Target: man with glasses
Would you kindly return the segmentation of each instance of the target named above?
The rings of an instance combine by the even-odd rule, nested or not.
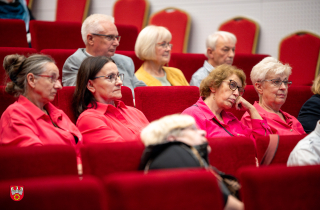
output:
[[[269,126],[270,126],[272,133],[282,135],[294,135],[305,134],[304,130],[300,122],[293,116],[288,113],[281,110],[281,106],[285,103],[287,96],[289,88],[292,83],[289,79],[289,77],[291,74],[291,67],[287,64],[283,64],[275,58],[271,57],[265,58],[256,65],[253,68],[250,75],[252,83],[255,89],[259,96],[259,101],[256,101],[253,105],[262,117],[267,120]],[[252,127],[252,120],[248,112],[243,115],[241,120],[243,124],[249,127]]]
[[[235,45],[237,40],[234,34],[227,32],[222,31],[218,31],[208,36],[206,42],[206,51],[205,55],[207,56],[208,60],[205,61],[203,66],[194,73],[191,80],[190,85],[199,87],[202,80],[207,77],[212,70],[218,66],[224,64],[232,65],[235,54]]]
[[[135,70],[134,64],[131,58],[119,54],[115,54],[116,49],[119,45],[120,40],[121,38],[118,33],[117,29],[114,23],[114,19],[113,17],[101,14],[94,14],[90,16],[83,22],[81,30],[82,38],[87,48],[80,48],[72,55],[67,59],[63,67],[63,71],[62,80],[63,86],[75,86],[76,82],[77,74],[81,64],[84,59],[90,56],[102,56],[111,57],[116,64],[120,74],[124,74],[123,85],[129,87],[133,91],[135,87],[142,86],[146,86],[144,82],[138,80],[134,74]]]

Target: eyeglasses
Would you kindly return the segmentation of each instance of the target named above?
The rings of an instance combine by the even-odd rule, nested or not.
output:
[[[269,81],[273,84],[273,85],[277,87],[281,87],[282,83],[287,87],[290,87],[292,83],[292,81],[286,80],[274,79],[270,79],[272,80],[264,80],[260,82]]]
[[[124,74],[122,73],[118,74],[120,73],[116,74],[112,74],[107,76],[98,76],[93,78],[93,80],[98,78],[102,78],[103,77],[107,79],[112,83],[114,82],[119,78],[121,81],[122,82],[124,78]]]
[[[57,75],[48,75],[34,74],[36,76],[49,78],[49,81],[54,84],[58,81],[60,82],[61,85],[61,79],[59,79],[55,76]]]
[[[116,41],[120,42],[121,36],[115,35],[108,35],[100,34],[92,33],[92,35],[100,36],[107,37],[105,38],[109,41],[113,41],[118,40]]]
[[[159,45],[161,47],[165,49],[167,49],[168,46],[171,50],[173,45],[170,43],[162,42],[164,43],[157,43],[157,45]]]
[[[244,94],[245,90],[243,87],[240,87],[236,84],[238,83],[233,80],[229,80],[230,84],[229,82],[229,87],[232,91],[236,91],[234,90],[238,89],[240,97],[241,96]]]

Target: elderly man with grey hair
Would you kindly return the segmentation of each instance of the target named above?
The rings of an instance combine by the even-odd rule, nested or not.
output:
[[[208,60],[205,61],[203,66],[194,73],[191,80],[190,85],[199,87],[202,80],[207,77],[212,70],[216,67],[223,64],[227,64],[232,65],[235,54],[235,47],[237,40],[234,34],[228,32],[222,31],[217,31],[207,37],[206,42],[206,51],[205,55],[207,56]]]
[[[205,137],[206,133],[204,130],[199,130],[196,125],[195,119],[188,115],[181,115],[175,114],[173,115],[166,116],[158,120],[152,122],[142,130],[140,137],[146,148],[142,156],[139,169],[147,171],[154,169],[165,169],[198,167],[207,168],[209,167],[208,156],[208,152],[210,152],[210,148]],[[219,182],[220,189],[223,195],[225,206],[224,210],[239,209],[243,209],[243,203],[233,196],[230,193],[226,186],[221,182]]]
[[[134,74],[135,70],[134,64],[131,58],[119,54],[115,54],[116,49],[119,44],[121,38],[118,33],[117,29],[114,23],[114,18],[110,16],[101,14],[92,14],[83,22],[81,30],[82,38],[87,48],[80,48],[72,55],[67,59],[63,67],[62,74],[62,82],[64,86],[75,86],[76,82],[77,74],[81,64],[84,59],[90,56],[102,56],[111,57],[115,62],[119,71],[119,73],[123,73],[124,75],[123,85],[129,87],[133,91],[135,87],[142,86],[146,86],[144,82],[138,80]]]

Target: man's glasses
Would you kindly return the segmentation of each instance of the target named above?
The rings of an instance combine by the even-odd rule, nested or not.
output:
[[[168,46],[171,50],[173,45],[170,43],[162,42],[164,43],[157,43],[159,46],[165,49],[167,49]]]
[[[48,75],[34,74],[35,76],[44,77],[48,78],[50,82],[54,84],[58,81],[59,81],[61,85],[61,79],[59,79],[55,76],[57,75]]]
[[[274,86],[279,87],[281,87],[282,83],[286,86],[284,87],[290,87],[292,83],[292,81],[286,80],[274,79],[270,79],[272,80],[264,80],[260,82],[268,81],[271,82]]]
[[[92,33],[92,35],[100,36],[107,37],[105,38],[109,41],[113,41],[118,40],[116,41],[120,42],[121,36],[115,35],[108,35],[100,34]]]
[[[107,76],[98,76],[93,78],[93,80],[97,78],[101,78],[103,77],[107,79],[112,83],[116,81],[118,78],[119,78],[122,82],[124,78],[124,74],[122,73],[118,74],[120,73],[116,74],[112,74]]]
[[[240,87],[236,84],[238,83],[233,80],[229,80],[229,87],[232,91],[236,91],[234,90],[238,89],[240,97],[241,96],[244,94],[245,90],[243,87]]]

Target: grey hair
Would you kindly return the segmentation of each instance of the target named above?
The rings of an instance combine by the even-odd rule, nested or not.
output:
[[[168,136],[173,136],[178,137],[183,129],[196,124],[194,118],[188,115],[183,115],[176,114],[172,115],[169,115],[161,118],[152,122],[146,127],[143,129],[140,135],[141,139],[145,146],[154,145],[163,143],[167,142]]]
[[[156,55],[155,48],[156,43],[169,39],[171,42],[172,36],[170,32],[167,28],[160,26],[151,25],[146,27],[139,33],[139,34],[136,41],[135,48],[135,52],[137,57],[142,60],[152,60],[156,59]]]
[[[34,54],[27,58],[22,55],[14,54],[12,55],[7,55],[4,59],[3,66],[6,72],[7,76],[11,78],[15,78],[15,80],[7,83],[6,86],[5,91],[10,94],[16,97],[20,95],[25,95],[27,88],[27,76],[29,73],[38,74],[42,74],[45,70],[44,66],[48,63],[55,63],[53,59],[46,55]]]
[[[101,22],[109,22],[114,23],[114,19],[112,16],[101,14],[93,14],[88,17],[87,17],[83,23],[81,28],[81,32],[82,38],[86,46],[87,44],[87,35],[90,33],[98,33],[101,31],[103,31],[103,27],[101,24]]]
[[[273,72],[277,75],[284,74],[287,76],[290,76],[292,72],[291,70],[292,68],[287,64],[283,64],[275,58],[273,57],[267,57],[254,66],[250,74],[250,76],[253,86],[256,82],[260,81],[265,80],[267,75],[269,72]]]
[[[231,40],[235,45],[237,41],[237,40],[236,36],[233,34],[229,32],[223,31],[218,31],[208,36],[206,40],[206,49],[208,48],[212,48],[210,49],[215,50],[216,45],[219,37],[225,41]],[[207,57],[207,52],[205,54]]]

